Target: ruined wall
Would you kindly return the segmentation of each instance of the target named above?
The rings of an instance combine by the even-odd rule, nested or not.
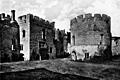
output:
[[[19,38],[20,40],[19,35],[19,26],[15,19],[13,19],[15,20],[11,19],[15,17],[10,18],[10,15],[5,16],[5,14],[3,13],[1,14],[0,15],[0,62],[4,62],[15,61],[19,61],[20,59],[19,60],[20,56],[20,50],[19,45],[20,47],[19,43],[20,45],[19,41],[20,43]],[[14,11],[13,9],[11,12],[13,15],[12,11]]]
[[[55,57],[55,48],[53,43],[54,33],[54,22],[45,21],[45,20],[36,16],[34,16],[31,14],[26,14],[28,15],[21,16],[19,17],[20,31],[20,35],[21,33],[20,37],[20,39],[21,37],[20,42],[23,46],[23,50],[21,50],[22,54],[23,52],[25,56],[23,57],[28,58],[24,60],[35,60],[37,57],[37,60],[40,59],[41,54],[40,51],[41,43],[45,43],[43,44],[47,45],[45,52],[47,49],[47,54],[49,54],[49,57]],[[43,34],[43,30],[45,31],[44,36]],[[23,35],[25,31],[25,35],[23,38]],[[50,47],[52,49],[51,51],[53,52],[50,52]],[[46,39],[43,39],[43,35],[44,37]],[[24,32],[23,31],[24,29]]]
[[[76,17],[77,18],[72,19],[70,25],[71,23],[70,27],[71,33],[71,46],[76,46],[82,48],[84,50],[88,51],[89,55],[94,54],[92,53],[91,53],[88,47],[92,46],[90,47],[93,48],[94,51],[95,49],[94,53],[99,53],[99,55],[103,55],[105,54],[107,55],[107,53],[100,53],[99,48],[100,50],[100,46],[103,50],[103,51],[108,49],[108,50],[112,50],[110,49],[111,41],[111,32],[110,25],[111,25],[110,21],[111,21],[109,16],[108,16],[104,14],[100,15],[102,14],[94,14],[94,16],[91,15],[93,14],[88,13],[90,14],[80,15]],[[79,48],[79,51],[77,50],[77,52],[81,52],[80,53],[80,54],[84,54],[84,51],[81,51]],[[110,52],[108,55],[111,55]],[[76,51],[76,48],[74,48],[75,49]]]
[[[29,23],[31,23],[30,28],[30,53],[34,52],[33,51],[34,48],[37,54],[41,54],[39,50],[40,48],[40,44],[38,43],[44,43],[44,45],[48,46],[46,47],[47,51],[46,57],[48,54],[49,56],[49,58],[55,58],[56,54],[55,53],[55,47],[53,42],[54,36],[54,22],[45,21],[45,20],[40,18],[36,16],[35,16],[31,18],[31,22]]]
[[[113,57],[115,55],[120,55],[120,37],[112,37],[112,53]]]
[[[67,37],[67,33],[66,35],[65,30],[61,30],[57,29],[56,31],[55,29],[55,39],[56,53],[56,57],[65,57],[66,55],[68,42]]]

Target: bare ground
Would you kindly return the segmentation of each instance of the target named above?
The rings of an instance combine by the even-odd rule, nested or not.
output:
[[[0,64],[0,76],[2,80],[22,80],[29,80],[27,79],[34,80],[32,79],[37,80],[92,80],[96,79],[103,80],[120,80],[120,59],[115,60],[107,62],[103,64],[98,64],[79,62],[70,61],[70,60],[66,58],[64,59],[49,60],[39,61],[30,61],[20,62],[8,63],[4,63]]]

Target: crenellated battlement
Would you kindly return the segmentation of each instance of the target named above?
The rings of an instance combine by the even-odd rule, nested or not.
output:
[[[5,13],[1,13],[0,16],[0,20],[9,20],[10,21],[11,20],[10,15],[7,14],[7,16]]]
[[[110,16],[108,16],[105,14],[96,14],[92,15],[91,13],[87,13],[89,14],[80,15],[71,20],[70,30],[71,32],[70,39],[71,37],[71,47],[69,49],[71,54],[75,53],[72,51],[75,51],[76,55],[77,56],[73,58],[72,58],[74,61],[76,57],[76,61],[77,60],[89,60],[93,58],[93,57],[89,58],[91,57],[89,56],[96,56],[97,53],[97,56],[101,57],[101,61],[103,58],[103,60],[105,59],[109,59],[111,55],[111,21]],[[84,57],[82,57],[86,55],[86,53],[87,53],[89,57],[88,58]]]
[[[15,18],[15,10],[11,10],[11,15],[3,13],[0,14],[0,20],[5,21],[3,20],[7,21],[10,21],[11,23],[16,21]]]
[[[90,13],[86,14],[85,15],[86,20],[87,19],[91,19],[92,18],[92,14]]]
[[[45,25],[51,25],[49,26],[54,27],[55,22],[50,22],[47,20],[45,20],[37,16],[35,16],[32,14],[26,14],[28,15],[24,15],[19,17],[18,18],[20,22],[24,22],[26,20],[27,21],[31,20],[30,21],[37,23],[35,24],[41,24],[41,23]]]
[[[89,20],[98,21],[98,20],[106,22],[110,21],[110,16],[108,16],[105,14],[96,14],[92,15],[91,13],[87,13],[89,14],[80,15],[76,17],[71,20],[71,25],[74,24],[81,22],[88,21]]]

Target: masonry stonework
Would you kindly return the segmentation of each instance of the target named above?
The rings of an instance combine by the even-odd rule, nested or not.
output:
[[[96,55],[99,56],[104,56],[105,58],[109,58],[111,55],[111,25],[110,27],[111,23],[111,18],[108,16],[104,14],[100,15],[102,14],[94,14],[94,15],[93,17],[91,13],[83,15],[81,15],[77,16],[76,18],[72,19],[70,23],[71,37],[71,46],[70,50],[71,54],[72,52],[74,53],[75,51],[77,59],[82,59],[82,60],[86,59],[90,59],[92,57]]]
[[[55,58],[55,47],[53,42],[54,38],[54,22],[45,21],[45,20],[36,16],[33,16],[32,14],[29,14],[21,16],[17,19],[19,19],[20,31],[20,44],[24,45],[23,46],[23,50],[21,51],[24,55],[25,60],[42,60],[44,59]]]
[[[120,55],[120,37],[112,37],[112,56]]]
[[[19,30],[19,26],[16,20],[15,19],[15,10],[11,10],[11,18],[10,15],[7,15],[6,17],[5,13],[0,14],[0,62],[7,62],[14,61],[18,61],[22,60],[22,54],[20,54],[20,43]]]
[[[57,29],[56,31],[55,29],[55,42],[54,40],[55,44],[56,52],[56,57],[58,58],[62,57],[66,57],[67,55],[67,48],[68,42],[67,38],[68,36],[66,32],[64,31],[66,30],[61,30]]]

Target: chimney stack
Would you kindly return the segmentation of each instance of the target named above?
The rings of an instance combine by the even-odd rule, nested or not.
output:
[[[11,10],[11,21],[15,21],[15,10]]]

